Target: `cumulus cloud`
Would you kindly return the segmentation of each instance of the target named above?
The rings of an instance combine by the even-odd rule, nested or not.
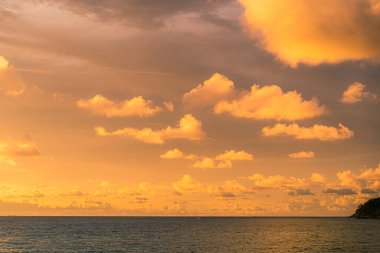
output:
[[[25,157],[36,156],[40,155],[40,152],[37,146],[30,140],[18,141],[4,140],[0,140],[0,164],[4,164],[13,166],[17,166],[17,164],[15,160],[16,157]]]
[[[176,192],[181,194],[191,192],[195,192],[201,189],[202,187],[201,183],[200,183],[192,178],[190,175],[186,174],[178,181],[172,183],[172,186],[175,191]]]
[[[214,73],[211,77],[188,92],[184,94],[183,98],[183,102],[187,105],[193,107],[200,107],[212,105],[216,104],[218,101],[226,99],[232,96],[234,92],[234,83],[226,77],[218,73]]]
[[[370,0],[355,1],[339,0],[330,1],[320,0],[313,1],[293,0],[265,0],[261,1],[239,0],[244,8],[243,25],[252,37],[257,40],[262,47],[284,62],[294,67],[301,63],[312,65],[324,63],[337,63],[348,60],[378,60],[380,56],[380,36],[376,32],[380,27],[380,6],[378,1]]]
[[[348,139],[353,137],[354,133],[349,129],[340,123],[338,128],[330,126],[320,125],[314,125],[311,127],[302,127],[297,124],[283,124],[279,123],[271,127],[265,127],[261,130],[264,136],[274,136],[285,135],[294,137],[296,139],[317,139],[323,141],[331,141]]]
[[[7,59],[6,59],[2,56],[0,56],[0,94],[3,94],[7,96],[16,97],[21,95],[26,91],[27,87],[27,86],[21,78],[13,67],[11,67]]]
[[[248,188],[237,181],[235,180],[224,180],[220,186],[216,187],[209,186],[207,190],[210,194],[218,196],[225,198],[234,198],[239,196],[240,195],[248,193],[252,193]]]
[[[197,159],[197,156],[193,154],[186,154],[184,153],[180,150],[176,148],[174,149],[169,150],[163,154],[160,155],[160,158],[165,159],[183,159],[192,160]]]
[[[193,154],[186,154],[178,149],[172,149],[159,156],[163,159],[178,159],[197,160],[193,165],[194,168],[206,169],[221,168],[219,169],[226,168],[232,168],[232,161],[241,160],[239,161],[248,160],[253,160],[253,155],[243,151],[226,150],[225,152],[214,157],[210,157],[197,155]]]
[[[161,110],[161,108],[156,106],[152,106],[152,101],[146,100],[140,96],[135,97],[129,100],[124,100],[123,102],[117,103],[101,95],[97,95],[87,100],[82,99],[77,102],[77,106],[92,113],[108,117],[122,117],[137,116],[142,117],[151,116],[155,114]]]
[[[211,78],[194,88],[183,96],[183,101],[186,105],[195,106],[214,106],[214,114],[228,113],[235,117],[262,120],[274,119],[275,120],[298,120],[312,118],[325,114],[326,110],[324,106],[319,104],[318,100],[314,98],[306,101],[299,92],[295,91],[284,92],[280,86],[276,85],[270,85],[260,86],[256,84],[252,86],[250,91],[236,89],[233,82],[226,77],[216,72]]]
[[[308,186],[309,184],[308,180],[304,178],[291,177],[287,177],[279,175],[271,176],[266,176],[262,174],[257,173],[253,175],[248,178],[253,181],[254,185],[257,189],[302,189]]]
[[[304,100],[301,94],[295,91],[284,92],[278,85],[265,85],[267,86],[252,85],[250,92],[244,92],[235,99],[228,101],[221,101],[216,104],[214,110],[215,114],[228,113],[236,117],[263,120],[271,119],[278,120],[298,120],[316,117],[326,113],[324,106],[320,105],[318,101],[314,98],[310,100]]]
[[[326,182],[326,178],[321,174],[317,173],[312,173],[311,180],[311,182],[316,183],[324,183]]]
[[[145,143],[156,144],[163,144],[166,140],[171,139],[186,139],[195,141],[203,139],[206,135],[202,128],[202,123],[190,114],[186,114],[180,121],[178,127],[173,127],[169,126],[163,129],[159,130],[154,130],[150,128],[137,129],[135,128],[125,128],[109,132],[102,127],[96,127],[95,131],[98,136],[118,136],[130,138],[135,139],[141,141]]]
[[[292,153],[288,155],[291,158],[296,158],[294,159],[301,158],[314,158],[315,156],[314,152],[310,151],[302,151],[298,152]]]
[[[206,169],[221,168],[219,169],[226,168],[232,168],[232,161],[239,161],[237,160],[244,161],[248,161],[253,160],[253,155],[243,151],[226,150],[225,152],[212,158],[210,157],[204,157],[198,161],[192,166],[195,168]]]
[[[377,96],[366,91],[364,91],[366,86],[364,84],[358,82],[351,84],[344,92],[340,100],[342,103],[349,104],[355,104],[360,102],[364,99],[369,98],[376,98]]]

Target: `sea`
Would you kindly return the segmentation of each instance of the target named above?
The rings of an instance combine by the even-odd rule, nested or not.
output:
[[[380,252],[380,220],[363,220],[346,218],[256,217],[14,217],[0,217],[0,252],[165,252],[215,252],[220,253],[247,252]]]

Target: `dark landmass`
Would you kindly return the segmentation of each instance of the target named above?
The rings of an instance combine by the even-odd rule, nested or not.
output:
[[[351,216],[352,218],[365,219],[380,219],[380,197],[378,198],[374,198],[367,201],[366,203],[362,204],[359,205],[355,213]]]

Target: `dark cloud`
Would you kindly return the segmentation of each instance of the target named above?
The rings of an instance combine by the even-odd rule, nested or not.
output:
[[[312,193],[311,190],[307,189],[295,189],[297,190],[290,191],[289,190],[288,195],[293,196],[301,196],[314,195],[313,191]]]
[[[377,194],[378,192],[374,190],[368,189],[362,189],[361,192],[363,194]]]
[[[83,0],[79,1],[75,0],[62,0],[58,1],[54,0],[42,0],[47,3],[57,5],[81,15],[91,17],[107,22],[123,22],[129,25],[143,28],[152,29],[164,26],[166,19],[172,17],[173,15],[187,13],[201,13],[206,14],[214,11],[218,6],[234,1],[232,0],[159,0],[161,1],[153,0]]]
[[[357,193],[351,189],[347,188],[348,189],[337,189],[329,188],[323,192],[329,194],[346,195],[356,195]]]

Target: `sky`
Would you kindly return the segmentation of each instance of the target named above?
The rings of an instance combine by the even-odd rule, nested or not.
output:
[[[380,4],[380,0],[259,0],[139,0],[0,0],[0,215],[126,215],[201,216],[205,215],[268,216],[344,216],[352,214],[359,204],[380,194],[380,177]]]

